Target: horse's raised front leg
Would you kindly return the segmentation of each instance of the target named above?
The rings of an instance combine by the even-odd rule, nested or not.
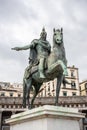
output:
[[[39,92],[40,88],[42,84],[37,83],[34,87],[35,89],[33,97],[31,101],[31,108],[33,108],[33,104],[35,99]]]
[[[30,108],[30,101],[29,103],[30,96],[30,92],[32,85],[32,80],[31,76],[28,80],[27,78],[26,87],[27,85],[26,90],[26,98],[28,105],[29,110]]]
[[[62,81],[63,76],[61,75],[57,77],[57,80],[56,91],[55,104],[57,106],[58,106],[58,102],[60,89]]]

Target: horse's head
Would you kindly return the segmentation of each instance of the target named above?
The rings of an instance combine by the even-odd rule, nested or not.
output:
[[[62,27],[60,31],[60,29],[55,30],[54,28],[53,31],[54,31],[53,38],[53,42],[59,45],[61,45],[61,44],[63,41],[63,31]]]

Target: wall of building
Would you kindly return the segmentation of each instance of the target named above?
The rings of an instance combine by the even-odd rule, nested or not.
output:
[[[0,89],[0,97],[22,97],[23,95],[23,87],[21,88],[14,88],[11,84],[9,87],[3,86],[5,87],[1,86]]]
[[[80,92],[81,96],[87,95],[87,80],[83,81],[80,83]]]

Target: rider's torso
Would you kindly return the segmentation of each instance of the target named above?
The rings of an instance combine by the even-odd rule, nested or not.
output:
[[[38,44],[36,45],[37,57],[39,58],[43,57],[46,58],[47,57],[49,53],[47,49],[44,48],[41,44],[45,44],[46,46],[46,44],[40,41],[38,41],[42,43],[40,44]]]

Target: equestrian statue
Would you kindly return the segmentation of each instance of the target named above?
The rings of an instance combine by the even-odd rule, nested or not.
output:
[[[54,79],[55,78],[57,78],[56,93],[55,99],[55,103],[56,107],[58,105],[58,101],[61,84],[62,82],[65,86],[66,83],[69,84],[67,80],[66,81],[65,76],[69,75],[68,74],[67,69],[67,63],[65,51],[63,40],[63,29],[53,29],[53,45],[52,50],[51,52],[51,47],[50,43],[46,40],[47,36],[47,34],[45,30],[45,28],[43,28],[39,39],[34,39],[31,43],[31,44],[21,47],[15,47],[11,49],[17,51],[30,49],[29,64],[27,68],[25,70],[23,81],[23,107],[26,108],[26,103],[28,104],[28,108],[30,109],[33,108],[34,101],[39,92],[40,89],[43,82],[47,82]],[[31,91],[34,86],[34,93],[30,103],[30,91]]]

